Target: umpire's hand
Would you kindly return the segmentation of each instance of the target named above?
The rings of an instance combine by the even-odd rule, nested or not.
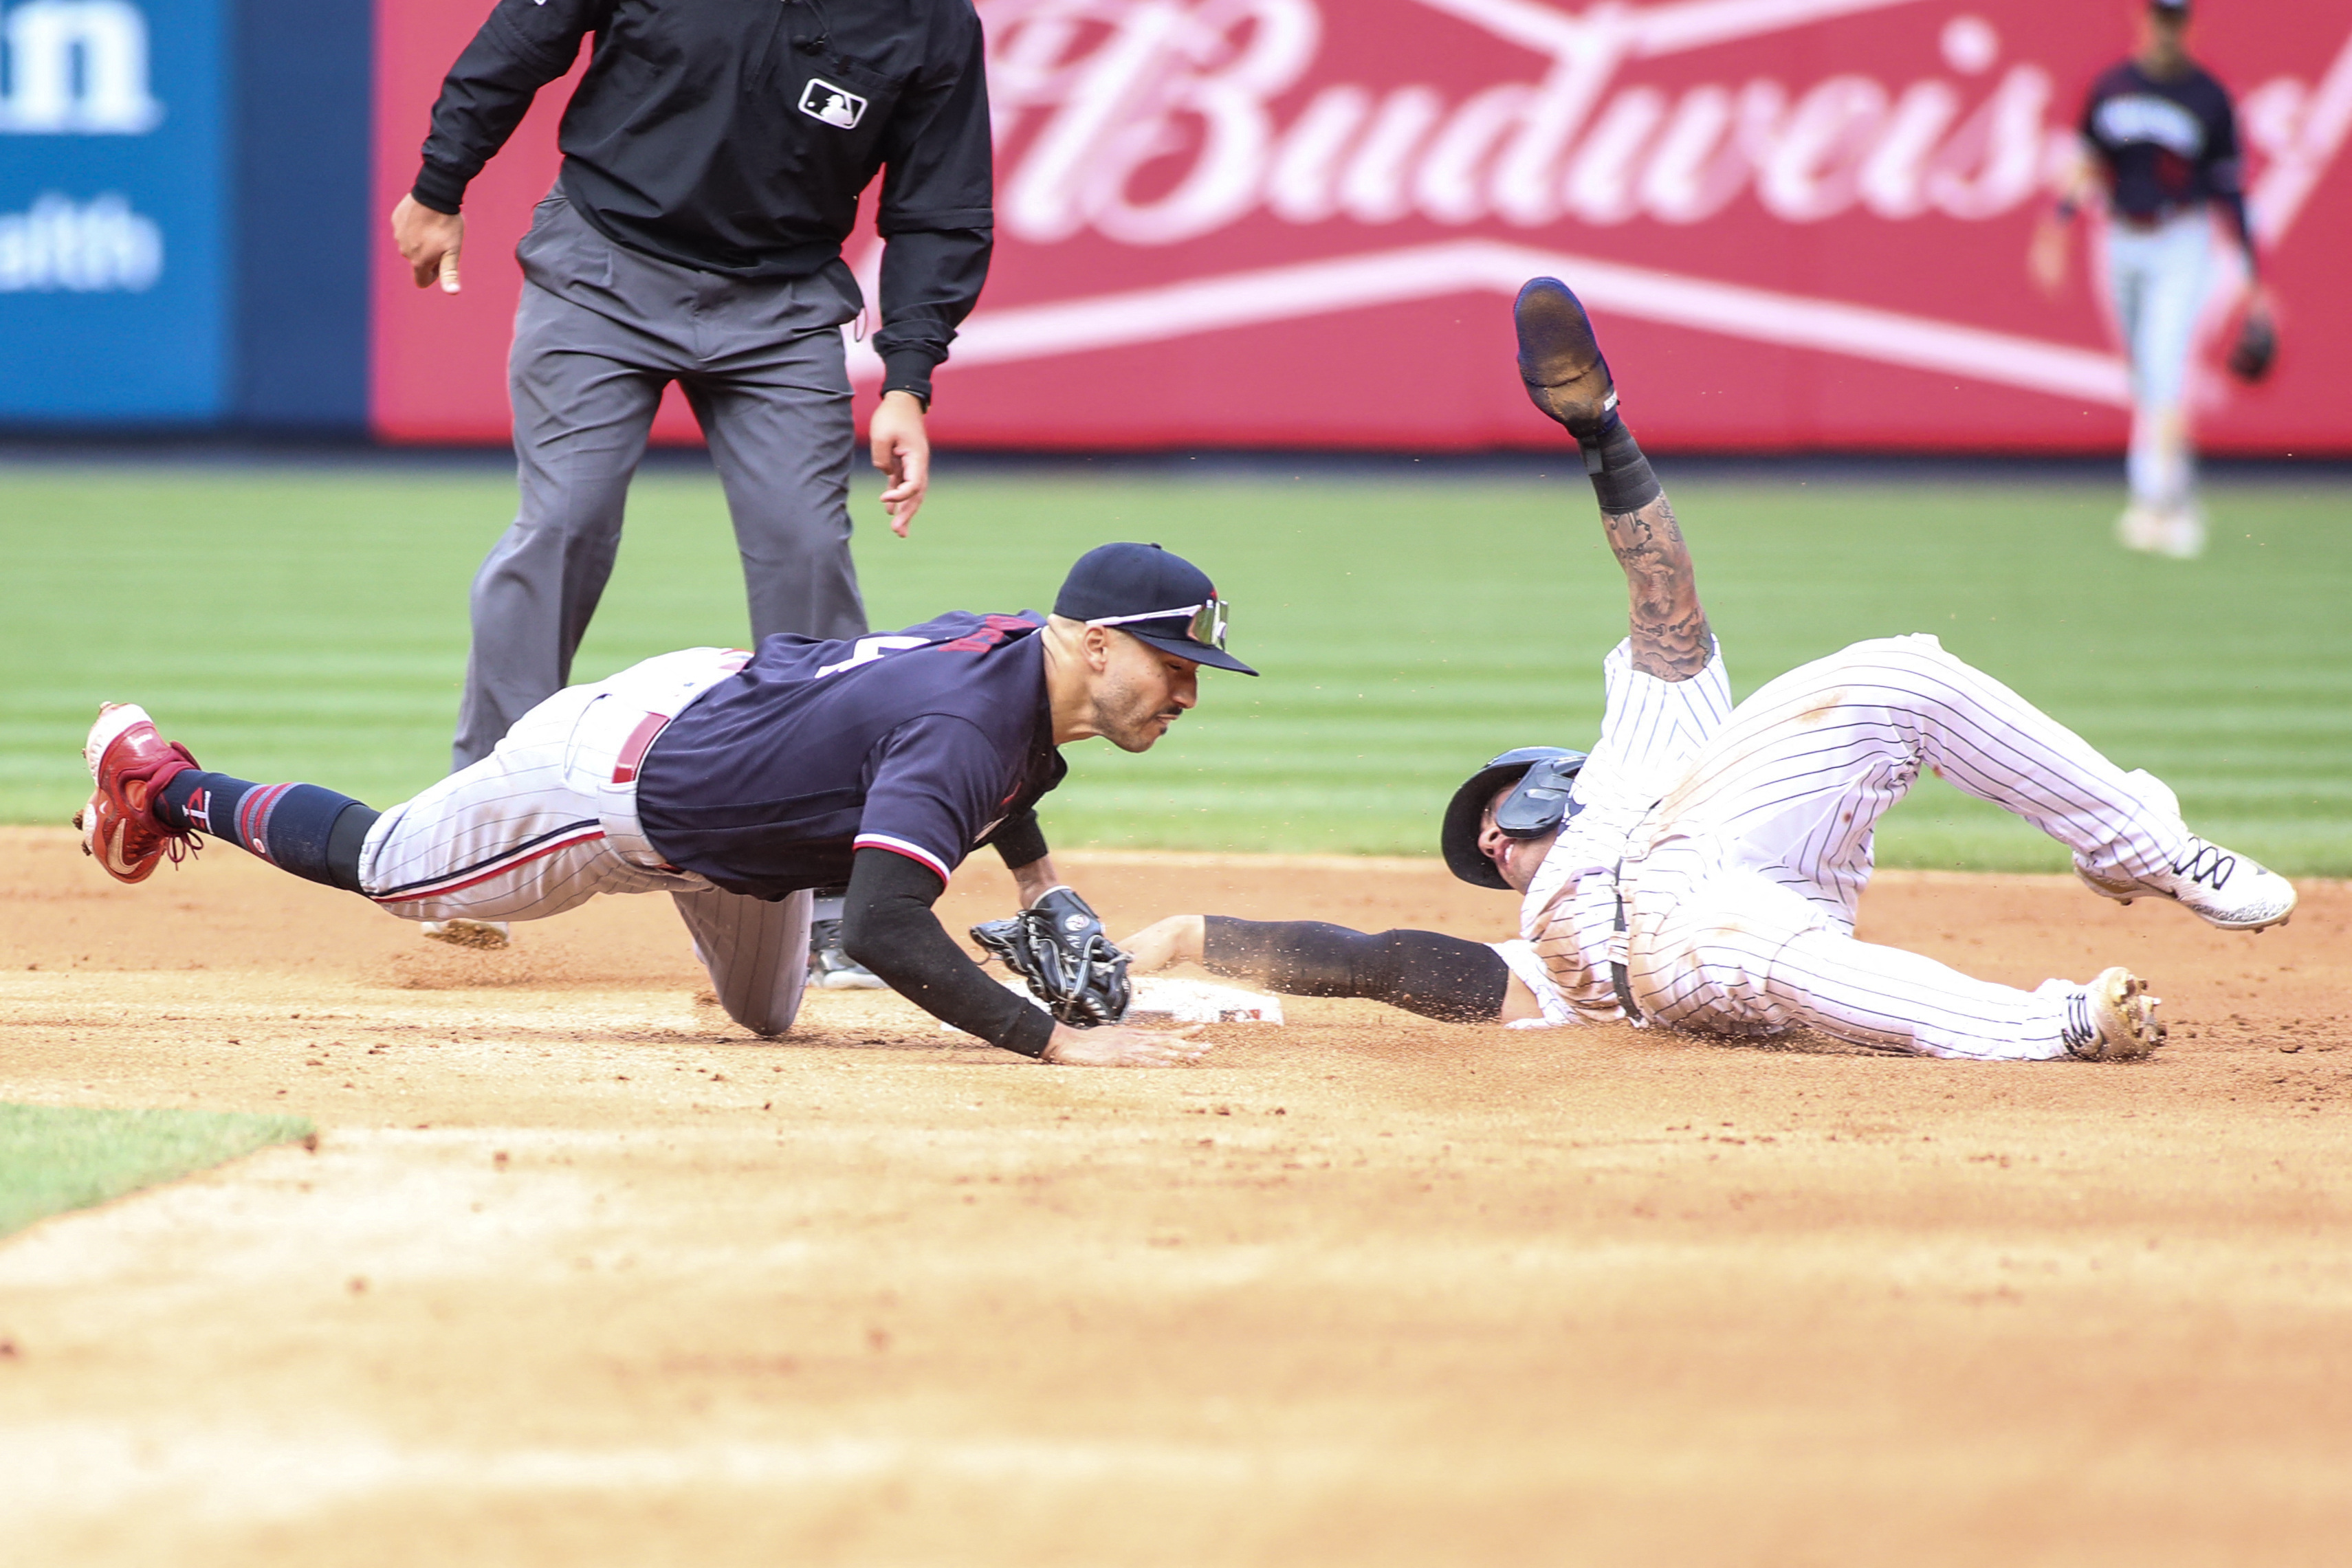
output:
[[[892,532],[904,538],[928,489],[929,449],[924,407],[921,400],[906,391],[891,391],[884,394],[869,425],[872,464],[890,481],[879,498],[891,518]]]
[[[1115,1025],[1085,1030],[1056,1024],[1041,1060],[1058,1065],[1160,1068],[1186,1065],[1198,1061],[1212,1049],[1210,1042],[1195,1039],[1202,1026],[1194,1025],[1174,1032],[1150,1031]]]
[[[460,214],[445,214],[421,204],[412,195],[404,195],[391,214],[392,235],[402,257],[411,265],[415,287],[427,287],[437,278],[444,293],[460,293],[458,263],[464,235],[464,220]]]

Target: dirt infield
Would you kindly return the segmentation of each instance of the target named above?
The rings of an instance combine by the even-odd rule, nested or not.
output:
[[[299,1112],[323,1137],[0,1241],[0,1511],[11,1564],[764,1563],[2326,1563],[2352,1539],[2352,886],[2311,883],[2293,926],[2254,939],[2212,933],[2173,906],[2112,907],[2056,879],[1886,875],[1868,897],[1864,932],[2017,984],[2126,961],[2157,980],[2174,1043],[2150,1064],[1989,1066],[1707,1043],[1619,1029],[1539,1032],[1443,1027],[1361,1003],[1293,1002],[1290,1027],[1223,1026],[1210,1066],[1160,1074],[1044,1069],[947,1034],[893,998],[818,995],[792,1040],[755,1042],[691,999],[698,979],[666,899],[612,900],[530,929],[508,956],[439,950],[349,897],[294,883],[224,848],[136,890],[109,884],[59,831],[0,831],[0,1100]],[[1505,934],[1511,901],[1452,883],[1433,862],[1072,855],[1066,865],[1120,930],[1185,908]],[[946,901],[951,925],[1008,908],[1010,879],[975,862]]]

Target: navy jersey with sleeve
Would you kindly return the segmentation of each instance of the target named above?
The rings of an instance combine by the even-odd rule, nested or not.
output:
[[[660,733],[640,768],[636,802],[645,836],[667,860],[728,890],[774,900],[794,891],[847,882],[857,849],[884,849],[923,863],[943,880],[1007,818],[1021,818],[1067,770],[1053,741],[1038,614],[985,615],[958,611],[896,633],[833,642],[782,633],[764,639],[744,669],[699,695]]]
[[[2160,80],[2147,75],[2136,61],[2126,61],[2103,73],[2091,90],[2080,127],[2081,135],[2106,166],[2114,210],[2133,219],[2154,219],[2210,200],[2234,201],[2242,193],[2241,152],[2234,112],[2227,92],[2211,75],[2194,66],[2175,78]]]

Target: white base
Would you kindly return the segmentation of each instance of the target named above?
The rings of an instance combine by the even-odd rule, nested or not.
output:
[[[1154,976],[1135,979],[1129,1009],[1120,1021],[1127,1026],[1150,1029],[1202,1023],[1260,1023],[1280,1025],[1286,1021],[1278,997],[1213,982]],[[1000,982],[1017,994],[1034,1000],[1025,984],[1016,977],[999,976]],[[943,1022],[939,1027],[942,1032],[961,1032]]]
[[[1129,1025],[1250,1022],[1280,1025],[1286,1021],[1279,998],[1213,982],[1155,976],[1138,978],[1133,984],[1133,999],[1122,1022]]]

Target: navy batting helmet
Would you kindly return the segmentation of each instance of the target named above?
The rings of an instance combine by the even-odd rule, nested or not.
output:
[[[1479,851],[1478,842],[1488,801],[1504,784],[1517,780],[1517,786],[1496,810],[1496,825],[1512,838],[1534,839],[1554,831],[1577,809],[1570,797],[1570,785],[1587,758],[1586,753],[1567,748],[1539,746],[1511,749],[1495,758],[1457,789],[1447,807],[1441,830],[1441,850],[1448,867],[1459,879],[1477,886],[1507,891],[1508,886],[1491,859]]]

